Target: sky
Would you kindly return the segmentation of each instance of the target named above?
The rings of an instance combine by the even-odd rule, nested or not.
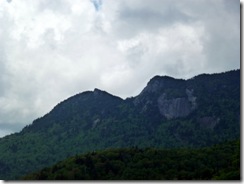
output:
[[[216,73],[240,68],[240,1],[236,0],[128,0],[59,0],[52,1],[48,0],[0,0],[0,137],[19,131],[26,125],[31,124],[33,120],[46,114],[59,102],[78,93],[96,88],[124,98],[138,95],[150,79],[156,75],[167,75],[176,78],[188,79],[202,73]]]

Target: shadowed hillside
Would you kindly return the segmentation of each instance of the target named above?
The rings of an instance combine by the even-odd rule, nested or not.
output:
[[[23,179],[32,180],[240,180],[240,141],[234,141],[223,144],[201,149],[173,149],[167,150],[151,148],[141,149],[136,148],[110,149],[103,151],[94,152],[83,155],[78,155],[60,162],[49,168],[45,168],[39,172],[25,176]]]
[[[67,99],[55,106],[52,111],[40,118],[34,120],[32,124],[25,127],[21,132],[10,135],[0,139],[0,179],[16,179],[23,175],[39,170],[71,156],[83,153],[110,148],[120,148],[137,147],[141,149],[146,147],[159,148],[197,148],[209,146],[227,141],[235,140],[240,138],[240,70],[217,74],[203,74],[188,80],[176,79],[165,76],[157,76],[151,79],[141,93],[137,97],[128,98],[124,100],[120,98],[98,89],[81,93]]]

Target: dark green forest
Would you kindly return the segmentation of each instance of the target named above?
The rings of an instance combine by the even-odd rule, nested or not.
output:
[[[77,155],[58,163],[51,167],[43,169],[36,173],[30,174],[20,179],[27,180],[240,180],[240,141],[234,141],[214,146],[208,148],[196,149],[163,149],[147,148],[141,149],[137,148],[109,149],[101,151],[92,152],[82,155]]]
[[[229,141],[240,140],[240,70],[226,72],[217,74],[203,74],[187,80],[173,78],[165,76],[157,76],[151,79],[141,93],[137,96],[125,99],[114,96],[104,91],[97,89],[80,93],[69,98],[59,103],[47,114],[35,120],[29,125],[19,132],[0,139],[0,179],[9,180],[17,179],[24,175],[38,171],[43,168],[51,166],[56,163],[72,156],[99,151],[107,149],[126,148],[126,149],[136,147],[141,150],[145,148],[160,149],[174,149],[177,153],[176,149],[198,149],[224,143]]]

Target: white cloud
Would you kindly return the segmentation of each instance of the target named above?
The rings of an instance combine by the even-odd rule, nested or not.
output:
[[[13,133],[12,130],[0,130],[0,138],[10,134]]]
[[[19,130],[22,125],[29,124],[34,119],[45,114],[55,105],[62,100],[77,93],[87,90],[92,90],[96,87],[122,97],[136,96],[154,75],[168,75],[181,78],[188,78],[203,72],[218,72],[238,68],[240,64],[239,1],[217,0],[144,0],[123,0],[119,1],[109,0],[71,0],[50,1],[44,0],[32,0],[20,1],[14,0],[12,1],[0,1],[0,76],[0,124],[11,124],[13,131]]]

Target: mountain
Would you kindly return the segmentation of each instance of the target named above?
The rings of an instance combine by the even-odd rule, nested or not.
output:
[[[35,120],[18,133],[13,134],[0,139],[0,179],[16,179],[26,174],[54,164],[59,161],[74,155],[109,148],[117,148],[134,147],[143,148],[147,147],[162,148],[197,148],[209,146],[227,141],[240,139],[240,70],[236,70],[223,73],[215,74],[203,74],[187,80],[180,79],[176,79],[166,76],[156,76],[149,81],[147,85],[139,95],[125,100],[98,89],[81,93],[67,99],[57,105],[47,114],[42,117]]]
[[[92,152],[82,155],[77,155],[60,162],[51,167],[42,169],[41,171],[24,176],[22,179],[29,180],[240,180],[240,141],[232,141],[227,143],[213,146],[208,148],[194,149],[164,149],[146,148],[142,149],[136,148],[125,148],[109,149],[96,152]]]

